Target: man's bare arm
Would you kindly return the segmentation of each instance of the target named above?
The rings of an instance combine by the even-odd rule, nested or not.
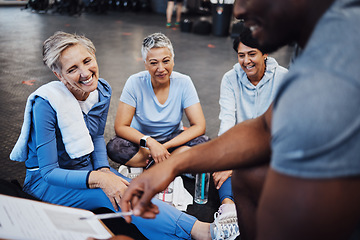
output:
[[[178,175],[185,172],[209,172],[253,166],[269,162],[271,151],[270,146],[271,132],[270,125],[271,121],[272,107],[270,107],[266,113],[258,118],[242,122],[231,129],[219,137],[206,143],[195,146],[181,154],[173,155],[166,161],[157,164],[132,181],[121,200],[121,207],[123,211],[128,211],[132,207],[134,211],[135,215],[152,218],[159,212],[155,205],[151,204],[151,200],[155,194],[165,189],[172,180]],[[130,221],[130,217],[127,217],[127,221]]]
[[[270,125],[271,119],[271,108],[265,114],[255,119],[248,120],[238,124],[217,138],[209,142],[195,146],[182,154],[175,156],[171,159],[174,165],[176,175],[186,172],[212,172],[222,170],[234,169],[244,167],[252,166],[265,163],[270,161],[270,157],[271,151],[270,147],[271,133]]]

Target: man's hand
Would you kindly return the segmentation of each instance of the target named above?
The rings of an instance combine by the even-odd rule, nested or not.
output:
[[[231,177],[232,173],[232,170],[226,170],[228,171],[223,171],[215,172],[212,174],[214,182],[216,189],[219,189],[226,180],[230,177]]]
[[[144,218],[154,218],[159,212],[158,207],[151,202],[152,198],[159,192],[163,190],[173,181],[175,177],[171,168],[171,161],[166,161],[156,165],[145,171],[139,176],[137,178],[133,179],[122,197],[120,202],[120,206],[123,212],[133,210],[135,216],[140,216]],[[129,224],[131,221],[131,217],[126,215],[125,219]]]

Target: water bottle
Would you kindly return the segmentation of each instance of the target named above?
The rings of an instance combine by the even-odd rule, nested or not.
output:
[[[162,201],[171,205],[173,204],[173,196],[174,186],[174,182],[171,182],[167,188],[163,191],[159,193],[158,194],[158,199],[162,200]]]
[[[198,173],[197,175],[196,173],[195,186],[195,194],[194,201],[199,204],[206,204],[208,201],[208,196],[210,177],[210,173]]]

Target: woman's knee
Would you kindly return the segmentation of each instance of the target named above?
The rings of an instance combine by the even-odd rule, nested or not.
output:
[[[199,136],[189,141],[186,145],[190,147],[200,144],[207,142],[211,140],[211,138],[206,135],[203,135]]]
[[[178,154],[184,152],[189,149],[191,148],[188,146],[182,146],[177,148],[170,153],[174,154]]]
[[[139,146],[129,141],[119,137],[115,136],[108,142],[106,146],[107,150],[107,153],[110,159],[116,162],[121,164],[125,164],[128,161],[138,152],[139,148]]]

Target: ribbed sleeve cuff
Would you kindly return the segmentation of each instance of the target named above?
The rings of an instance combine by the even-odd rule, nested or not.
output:
[[[90,187],[89,186],[89,176],[92,171],[90,171],[87,173],[86,180],[86,186],[89,190]]]

